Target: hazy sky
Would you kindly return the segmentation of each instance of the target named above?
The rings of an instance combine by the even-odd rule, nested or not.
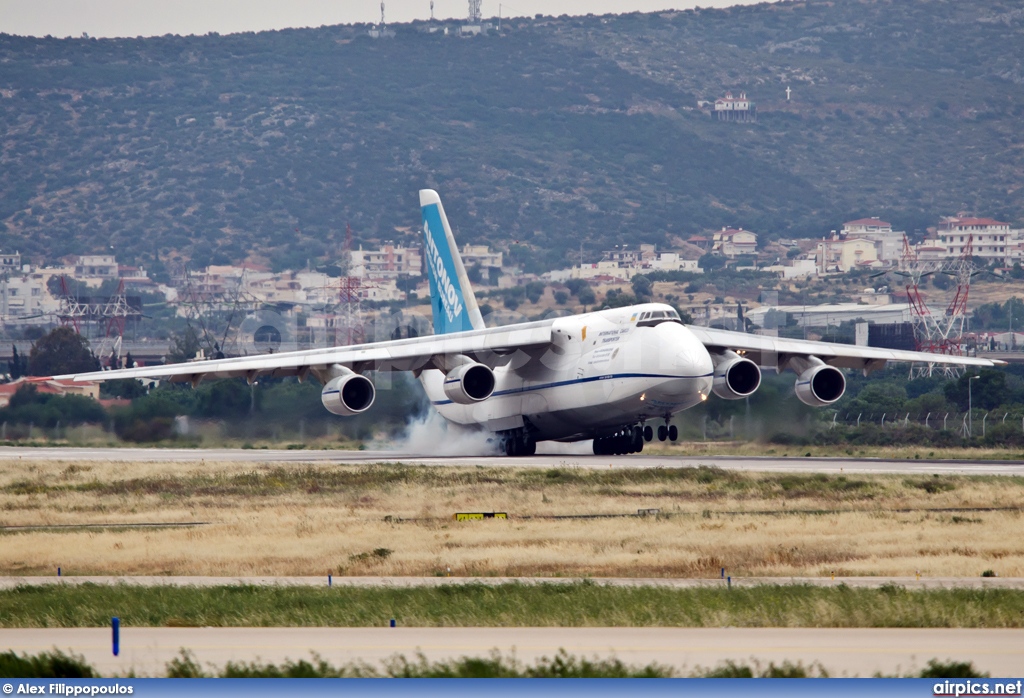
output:
[[[0,0],[0,33],[37,36],[79,36],[84,32],[97,37],[204,34],[213,31],[222,33],[380,21],[380,0],[168,0]],[[501,16],[601,14],[701,7],[722,7],[739,4],[754,4],[751,0],[515,0],[511,3],[500,2]],[[386,0],[386,22],[404,22],[430,18],[430,0]],[[469,0],[434,0],[434,16],[439,19],[466,17]],[[482,0],[482,13],[485,18],[499,16],[499,1]]]

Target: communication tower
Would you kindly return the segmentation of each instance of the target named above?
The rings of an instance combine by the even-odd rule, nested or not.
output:
[[[471,24],[479,24],[481,21],[481,6],[482,0],[469,0],[469,7],[468,22]]]

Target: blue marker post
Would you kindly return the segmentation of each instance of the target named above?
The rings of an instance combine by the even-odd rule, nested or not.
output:
[[[112,617],[111,625],[112,629],[112,649],[114,657],[119,655],[119,634],[120,626],[119,617]]]
[[[724,579],[726,575],[725,574],[725,569],[723,566],[721,569],[721,578]]]
[[[58,567],[57,570],[57,576],[60,577],[61,577],[61,567]]]
[[[393,618],[391,618],[390,621],[390,627],[392,628],[396,627],[396,620]]]
[[[727,585],[730,590],[731,588],[731,576],[727,577]]]
[[[328,586],[331,587],[332,587],[332,576],[329,572],[328,577]]]

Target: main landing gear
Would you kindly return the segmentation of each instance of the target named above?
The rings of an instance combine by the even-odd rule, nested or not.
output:
[[[644,442],[654,441],[655,431],[651,425],[636,425],[629,427],[625,427],[608,436],[594,439],[593,448],[595,455],[622,455],[642,452]],[[678,438],[678,428],[674,425],[669,425],[666,419],[666,424],[657,428],[657,437],[659,441],[670,440],[675,442]]]
[[[594,455],[618,455],[642,452],[644,442],[645,430],[638,425],[630,428],[625,428],[609,436],[595,439],[593,445]]]
[[[518,429],[503,434],[501,446],[506,456],[513,457],[535,455],[537,445],[535,439],[523,429]]]

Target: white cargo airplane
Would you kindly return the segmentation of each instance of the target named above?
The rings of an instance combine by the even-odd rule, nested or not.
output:
[[[297,376],[300,381],[311,375],[322,383],[322,404],[332,414],[347,416],[363,413],[374,403],[375,387],[364,371],[411,371],[420,379],[431,402],[446,420],[495,433],[508,456],[534,454],[538,440],[568,441],[594,439],[594,454],[636,453],[656,435],[659,440],[678,438],[670,417],[709,398],[740,399],[755,393],[761,383],[761,368],[796,372],[795,394],[805,405],[824,406],[836,402],[846,390],[843,368],[873,371],[892,361],[991,367],[999,362],[984,359],[779,338],[684,325],[671,305],[648,303],[502,327],[486,328],[437,192],[423,189],[420,193],[425,259],[430,284],[434,335],[349,346],[59,376],[76,381],[98,381],[127,378],[167,378],[196,385],[205,378],[245,377],[251,384],[262,376]]]

